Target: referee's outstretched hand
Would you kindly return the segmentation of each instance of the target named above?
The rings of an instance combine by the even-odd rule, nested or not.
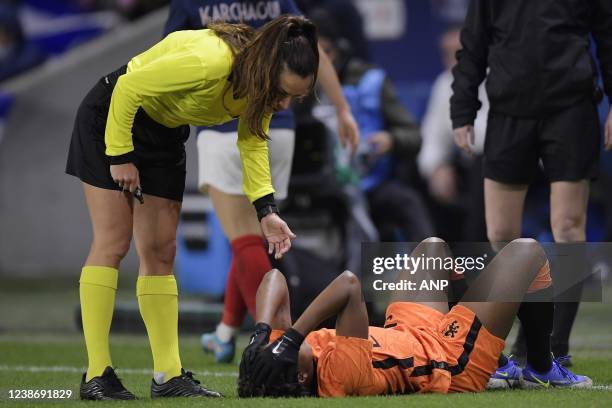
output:
[[[472,125],[467,125],[453,130],[454,136],[454,140],[457,146],[469,155],[472,155],[471,146],[475,145],[475,137],[474,130]]]
[[[612,108],[611,106],[605,125],[605,134],[604,147],[606,151],[608,151],[612,150]]]
[[[112,179],[125,191],[129,191],[133,194],[140,186],[139,173],[137,167],[132,163],[124,163],[126,164],[110,165],[110,171]]]
[[[261,227],[268,244],[268,250],[269,254],[274,253],[275,259],[281,259],[284,254],[289,251],[291,244],[291,239],[294,239],[296,236],[289,228],[287,224],[282,220],[278,214],[274,213],[270,213],[261,219]]]

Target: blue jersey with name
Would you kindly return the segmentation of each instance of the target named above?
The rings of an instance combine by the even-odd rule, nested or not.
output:
[[[164,35],[174,31],[206,28],[211,21],[221,20],[231,23],[245,23],[255,28],[259,28],[266,23],[283,14],[302,15],[294,0],[171,0],[170,13],[166,23]],[[293,112],[289,109],[274,114],[269,128],[293,129],[295,125]],[[232,121],[223,125],[212,127],[211,129],[223,132],[232,132],[237,131],[237,121]]]

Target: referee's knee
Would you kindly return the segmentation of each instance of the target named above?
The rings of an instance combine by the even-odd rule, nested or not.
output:
[[[147,261],[147,263],[153,263],[161,265],[173,265],[176,253],[176,239],[172,238],[158,242],[150,243],[145,245],[139,249],[139,257]]]

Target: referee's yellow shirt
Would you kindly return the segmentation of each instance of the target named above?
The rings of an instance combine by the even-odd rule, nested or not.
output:
[[[217,125],[238,118],[245,111],[247,99],[234,99],[231,91],[224,93],[233,60],[230,47],[210,30],[190,30],[171,33],[159,43],[128,62],[127,73],[119,77],[112,95],[105,133],[106,155],[117,156],[134,150],[131,129],[139,106],[153,119],[164,126],[172,128],[187,124],[198,126]],[[246,123],[240,117],[238,129],[238,143],[243,169],[243,190],[251,202],[257,199],[274,192],[271,180],[267,142],[257,137],[250,132]],[[263,123],[264,131],[268,132],[271,115],[267,115]]]

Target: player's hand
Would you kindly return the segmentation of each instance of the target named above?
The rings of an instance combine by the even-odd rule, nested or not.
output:
[[[126,164],[112,165],[110,167],[110,171],[112,179],[125,191],[129,191],[133,194],[140,186],[139,173],[137,167],[132,163],[124,163]]]
[[[605,132],[604,147],[606,151],[612,150],[612,108],[611,106],[605,125]]]
[[[467,125],[460,128],[453,129],[454,139],[457,146],[470,156],[472,153],[471,148],[475,143],[475,137],[474,130],[472,125]]]
[[[379,155],[383,155],[388,153],[392,150],[394,143],[393,137],[389,132],[385,131],[379,131],[371,136],[368,142],[373,146],[375,153]]]
[[[268,244],[268,253],[270,254],[274,253],[275,259],[280,259],[287,252],[288,252],[291,246],[291,239],[294,239],[296,236],[289,228],[287,224],[281,219],[279,215],[275,213],[271,213],[261,219],[261,227]]]
[[[353,153],[355,153],[359,144],[360,134],[357,123],[350,109],[347,108],[337,110],[338,124],[338,133],[341,144],[343,147],[350,146]]]
[[[281,381],[289,380],[297,375],[297,366],[300,347],[304,340],[304,336],[293,328],[290,328],[278,339],[269,345],[262,351],[257,356],[254,367],[254,383],[258,385],[264,385],[269,386]]]
[[[253,371],[252,371],[256,357],[260,353],[260,349],[266,346],[270,340],[271,328],[267,323],[260,322],[255,326],[255,330],[251,337],[249,342],[242,355],[239,368],[240,378],[249,378]],[[240,397],[246,397],[245,395]]]
[[[441,165],[432,174],[429,180],[429,191],[431,195],[441,203],[449,203],[453,201],[457,194],[457,188],[456,173],[452,166],[448,165]]]

